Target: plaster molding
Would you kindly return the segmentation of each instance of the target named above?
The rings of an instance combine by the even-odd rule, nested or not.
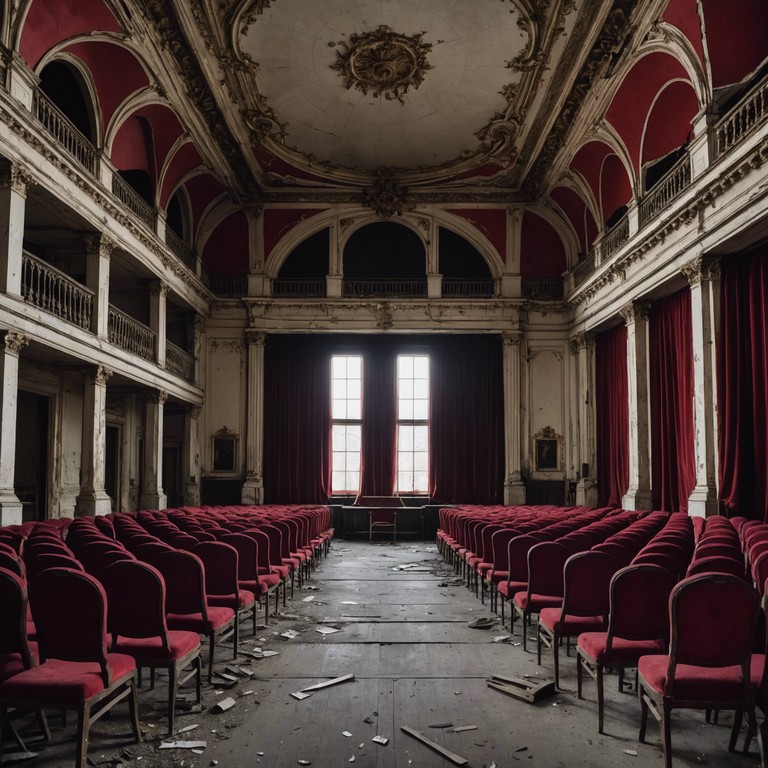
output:
[[[4,352],[18,357],[23,349],[27,347],[30,342],[29,337],[17,332],[8,330],[9,331],[0,331]]]

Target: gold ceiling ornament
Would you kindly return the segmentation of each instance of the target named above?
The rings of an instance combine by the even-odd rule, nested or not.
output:
[[[336,51],[336,60],[330,67],[342,75],[347,90],[353,87],[367,95],[370,91],[375,98],[383,95],[386,100],[397,100],[402,104],[404,95],[410,87],[418,88],[424,78],[426,71],[432,68],[427,59],[427,55],[432,49],[432,44],[421,42],[425,32],[410,36],[399,34],[386,25],[381,25],[374,30],[360,34],[351,33],[348,40],[328,45],[339,45],[342,49]]]
[[[362,206],[370,208],[381,217],[386,219],[396,215],[401,215],[403,211],[405,194],[406,190],[398,185],[390,169],[380,167],[377,171],[377,176],[372,186],[364,189]]]

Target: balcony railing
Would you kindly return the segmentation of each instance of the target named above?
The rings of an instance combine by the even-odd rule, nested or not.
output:
[[[57,269],[25,251],[22,257],[21,289],[24,300],[44,311],[86,330],[91,330],[94,296],[93,292]]]
[[[326,281],[324,278],[318,279],[293,279],[281,278],[272,281],[272,295],[276,297],[288,296],[305,297],[322,297],[326,295]]]
[[[36,118],[44,127],[50,136],[85,169],[93,176],[97,176],[97,150],[93,145],[41,90],[37,89],[33,93],[33,111]]]
[[[110,342],[124,350],[136,355],[146,360],[154,362],[156,358],[155,352],[156,348],[156,334],[149,328],[133,318],[114,307],[110,305],[108,317],[108,337]]]
[[[192,381],[194,377],[194,358],[185,351],[168,341],[166,341],[166,370],[188,381]]]
[[[210,289],[217,295],[229,297],[241,297],[246,295],[248,286],[247,277],[241,276],[225,276],[221,277],[210,277]]]
[[[427,284],[425,280],[413,279],[367,279],[365,280],[344,280],[343,287],[344,295],[348,297],[361,297],[366,296],[389,297],[393,296],[404,297],[422,297],[427,295]]]
[[[655,186],[639,201],[639,223],[641,227],[653,220],[677,198],[691,184],[691,171],[690,156],[686,153]]]
[[[596,269],[596,252],[594,249],[589,252],[585,258],[576,265],[572,271],[572,276],[574,288],[578,287],[585,282],[588,278]]]
[[[166,226],[165,233],[165,241],[170,250],[189,268],[194,272],[196,269],[196,257],[195,253],[173,230]]]
[[[442,280],[442,297],[488,297],[493,296],[495,284],[493,278],[477,278],[473,279],[463,278],[444,278]]]
[[[718,158],[737,144],[756,127],[762,123],[768,113],[768,80],[764,80],[732,109],[728,113],[715,127],[715,153]]]
[[[150,229],[154,231],[155,227],[155,212],[153,208],[143,200],[140,196],[116,171],[112,175],[112,192],[126,207]]]
[[[522,294],[524,298],[539,300],[561,300],[563,297],[563,281],[561,277],[553,278],[540,278],[522,277]]]
[[[622,246],[629,239],[629,219],[627,213],[612,227],[606,232],[601,242],[601,255],[602,261],[606,259]]]

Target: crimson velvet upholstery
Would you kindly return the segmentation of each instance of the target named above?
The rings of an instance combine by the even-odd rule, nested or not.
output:
[[[590,631],[580,634],[577,643],[577,696],[582,699],[582,670],[586,670],[596,681],[598,710],[598,731],[604,733],[604,693],[603,676],[604,670],[619,670],[619,689],[623,690],[623,673],[626,668],[636,667],[640,656],[666,652],[669,633],[669,619],[668,608],[669,596],[677,581],[675,575],[657,565],[641,564],[624,567],[613,575],[609,588],[609,621],[607,631]]]
[[[563,570],[564,588],[562,607],[543,608],[540,612],[537,639],[537,660],[540,665],[542,644],[552,648],[554,659],[555,683],[559,688],[559,647],[561,638],[577,637],[583,632],[603,630],[607,625],[609,609],[609,585],[616,568],[615,561],[608,555],[595,550],[573,554],[566,562]]]
[[[90,575],[75,570],[54,568],[44,571],[29,582],[29,596],[37,631],[40,664],[20,672],[0,684],[0,720],[5,721],[8,708],[76,710],[78,718],[76,767],[86,768],[89,732],[91,724],[124,699],[128,699],[134,739],[140,741],[135,663],[132,657],[117,653],[109,653],[106,623],[106,597],[103,587]]]
[[[671,634],[669,655],[643,655],[638,662],[638,687],[641,705],[640,741],[644,743],[649,709],[660,723],[666,768],[672,766],[671,733],[671,713],[673,709],[729,710],[736,711],[728,751],[734,750],[744,710],[748,714],[750,726],[755,727],[755,689],[751,682],[750,666],[759,602],[757,591],[743,579],[725,574],[701,574],[684,579],[673,589],[670,599]]]
[[[174,733],[175,707],[178,688],[194,676],[196,680],[196,700],[200,704],[201,686],[200,636],[196,632],[168,629],[166,619],[166,593],[164,579],[159,571],[147,563],[127,560],[114,563],[102,571],[101,580],[109,598],[108,628],[112,636],[111,651],[132,656],[140,670],[146,667],[152,670],[159,668],[168,669],[168,722],[169,736]],[[183,673],[191,665],[191,670]]]

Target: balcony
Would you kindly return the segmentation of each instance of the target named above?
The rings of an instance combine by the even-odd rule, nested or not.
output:
[[[128,210],[151,230],[155,232],[156,215],[155,210],[147,204],[130,185],[116,172],[112,173],[112,192]]]
[[[279,278],[272,281],[272,295],[276,297],[325,297],[326,293],[326,282],[325,278],[315,279],[295,279]]]
[[[768,113],[768,79],[766,79],[744,97],[715,127],[715,153],[718,158],[725,154],[749,135],[755,129],[764,122]]]
[[[495,282],[493,278],[442,278],[442,296],[446,298],[459,297],[467,298],[486,297],[490,297],[494,295],[495,289]]]
[[[183,241],[173,230],[166,226],[165,233],[165,240],[166,244],[179,260],[187,266],[193,273],[197,268],[197,258],[194,250]]]
[[[671,205],[674,201],[691,183],[691,167],[690,156],[686,154],[659,181],[641,200],[639,204],[639,223],[641,227],[651,222],[663,211]]]
[[[194,358],[185,351],[168,341],[166,341],[166,370],[183,379],[190,382],[194,380]]]
[[[553,278],[538,278],[522,277],[522,296],[527,299],[536,300],[563,300],[563,280],[561,277]]]
[[[343,283],[343,295],[350,298],[355,297],[425,297],[427,293],[427,282],[423,279],[345,279]]]
[[[156,334],[148,327],[114,307],[110,305],[108,315],[108,336],[110,343],[132,354],[154,363],[156,359]]]

